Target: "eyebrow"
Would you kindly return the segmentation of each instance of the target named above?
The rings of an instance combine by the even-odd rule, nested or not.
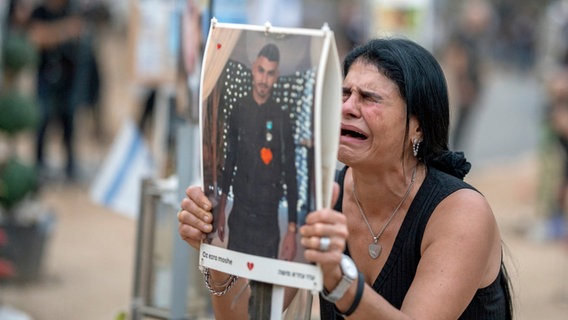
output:
[[[378,100],[382,99],[381,95],[375,92],[366,90],[363,90],[357,87],[343,87],[342,89],[342,93],[345,94],[353,92],[351,91],[356,91],[361,97],[365,98],[369,97]]]
[[[271,75],[276,73],[277,70],[275,69],[267,69],[261,65],[258,65],[257,67],[258,71],[263,72],[261,73],[266,73]]]

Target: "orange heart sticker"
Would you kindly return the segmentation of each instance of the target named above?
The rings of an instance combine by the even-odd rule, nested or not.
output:
[[[262,148],[260,152],[260,155],[263,162],[267,165],[270,163],[273,157],[271,150],[268,148]]]
[[[254,263],[250,262],[247,262],[247,267],[250,271],[251,270],[254,268]]]

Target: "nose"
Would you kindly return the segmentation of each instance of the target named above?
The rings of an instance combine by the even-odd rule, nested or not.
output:
[[[267,79],[268,77],[266,73],[260,73],[259,78],[259,83],[265,84],[267,81]]]
[[[360,117],[360,108],[357,102],[356,96],[354,93],[349,95],[347,99],[343,101],[342,106],[342,116],[345,118],[356,118]]]

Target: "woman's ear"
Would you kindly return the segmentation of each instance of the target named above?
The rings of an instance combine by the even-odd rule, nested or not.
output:
[[[409,123],[409,136],[411,140],[413,140],[417,139],[422,142],[423,137],[421,127],[418,120],[415,116],[411,116]]]

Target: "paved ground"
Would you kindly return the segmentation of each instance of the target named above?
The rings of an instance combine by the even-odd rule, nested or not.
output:
[[[56,212],[57,222],[55,230],[50,240],[43,267],[43,276],[39,281],[25,285],[13,285],[0,287],[0,303],[23,310],[36,320],[95,320],[112,319],[119,313],[129,309],[134,267],[135,221],[92,203],[88,196],[88,183],[70,185],[55,181],[42,194],[42,201]],[[489,199],[502,230],[505,244],[508,248],[506,256],[514,286],[517,320],[543,319],[554,320],[566,319],[568,312],[568,246],[559,242],[543,241],[535,232],[543,214],[538,210],[537,191],[539,186],[540,160],[533,152],[516,150],[513,157],[498,161],[487,161],[481,166],[475,167],[468,179]],[[130,101],[124,99],[125,93],[132,93],[131,88],[124,82],[126,58],[116,54],[113,60],[108,61],[109,88],[106,99],[113,108],[105,108],[108,132],[115,132],[121,119],[130,114],[136,114]],[[90,121],[83,119],[84,123],[80,151],[84,158],[83,166],[88,178],[104,156],[107,144],[96,145],[88,131]],[[490,139],[492,133],[483,128],[481,133],[476,133],[478,139],[485,134],[484,139]],[[116,50],[117,43],[113,42],[102,50]],[[501,89],[508,90],[503,83],[510,83],[505,80],[500,81]],[[481,158],[484,151],[479,151],[475,157]],[[492,118],[490,113],[479,117]]]
[[[26,311],[36,320],[60,319],[113,319],[117,313],[128,308],[131,289],[135,240],[135,222],[92,204],[83,188],[60,185],[52,188],[43,195],[44,200],[57,214],[57,223],[50,242],[43,268],[43,277],[37,282],[21,286],[10,286],[1,290],[4,303]]]

